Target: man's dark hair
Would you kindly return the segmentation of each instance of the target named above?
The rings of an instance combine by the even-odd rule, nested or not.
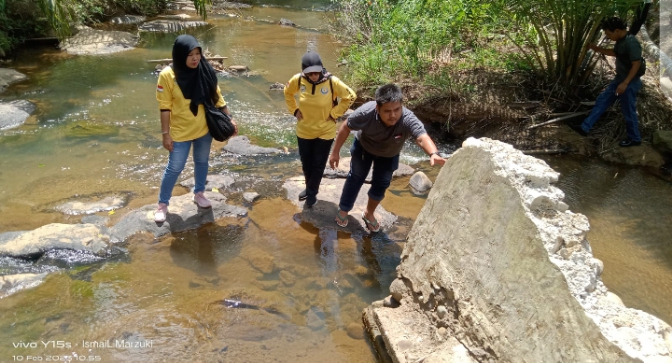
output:
[[[603,30],[608,30],[612,32],[616,31],[617,29],[620,30],[626,30],[626,23],[621,19],[617,17],[612,17],[603,20],[601,26]]]
[[[375,93],[375,98],[376,102],[379,107],[386,103],[393,102],[402,102],[403,96],[401,88],[395,84],[388,84],[378,88]]]

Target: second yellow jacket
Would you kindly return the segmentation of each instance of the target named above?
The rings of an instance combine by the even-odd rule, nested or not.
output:
[[[285,99],[289,112],[294,115],[298,108],[303,115],[303,119],[297,122],[296,135],[304,139],[312,139],[319,138],[327,140],[335,138],[336,132],[336,120],[343,115],[356,99],[356,93],[337,77],[331,75],[331,86],[329,79],[317,85],[311,83],[299,73],[291,78],[284,90]],[[333,100],[337,98],[341,99],[337,105],[333,107]],[[298,105],[295,97],[298,92]]]

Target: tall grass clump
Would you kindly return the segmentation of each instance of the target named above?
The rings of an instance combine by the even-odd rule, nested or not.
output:
[[[427,72],[433,60],[448,49],[459,50],[473,45],[482,29],[482,24],[489,23],[490,9],[491,4],[482,1],[468,0],[334,0],[340,9],[337,13],[334,33],[344,38],[348,46],[345,52],[348,63],[351,80],[355,84],[366,86],[374,85],[395,79],[410,77],[423,77]]]

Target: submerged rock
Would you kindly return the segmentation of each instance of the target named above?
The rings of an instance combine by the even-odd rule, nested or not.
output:
[[[134,234],[141,232],[148,232],[157,237],[171,233],[193,229],[225,217],[242,217],[247,215],[247,210],[241,207],[233,206],[225,203],[226,197],[221,194],[212,192],[205,192],[205,196],[211,201],[213,207],[206,209],[200,208],[193,202],[191,193],[171,198],[166,221],[162,223],[154,223],[154,212],[157,208],[156,204],[147,205],[131,212],[125,216],[111,228],[110,235],[111,241],[115,243],[122,242]]]
[[[166,15],[163,15],[159,16],[160,18],[172,20],[184,20],[189,19],[192,17],[190,15],[184,14],[170,14]]]
[[[269,90],[272,90],[283,91],[285,87],[285,84],[277,82],[274,82],[269,88]]]
[[[42,283],[44,279],[47,275],[47,273],[43,273],[39,274],[22,274],[8,275],[0,276],[0,298],[3,298],[24,289],[36,287]]]
[[[205,188],[208,191],[212,191],[213,188],[218,190],[223,191],[230,187],[235,181],[233,177],[229,175],[210,174],[207,176]],[[195,185],[195,181],[193,177],[190,177],[179,183],[184,187],[193,189]]]
[[[254,247],[247,247],[241,252],[240,257],[245,260],[255,269],[261,272],[266,275],[274,273],[278,271],[278,267],[275,262],[275,258],[270,254],[261,249]]]
[[[294,22],[290,20],[285,18],[281,18],[279,22],[280,25],[284,26],[295,27],[297,26]]]
[[[206,209],[199,208],[192,202],[190,194],[172,198],[166,222],[158,225],[152,218],[157,205],[147,205],[124,216],[116,225],[109,229],[103,225],[108,218],[90,220],[98,224],[83,223],[77,224],[49,224],[31,231],[17,231],[0,233],[0,275],[4,273],[16,277],[0,277],[0,298],[25,288],[36,286],[47,273],[60,269],[100,262],[114,256],[124,256],[128,250],[111,244],[126,241],[128,237],[139,232],[148,232],[158,236],[195,228],[225,217],[238,217],[247,215],[247,210],[241,207],[233,206],[224,203],[226,198],[218,193],[206,192],[206,196],[212,203],[212,208]]]
[[[306,321],[306,326],[315,331],[323,329],[326,325],[326,315],[321,308],[313,306],[307,312],[305,317]]]
[[[108,256],[100,256],[87,251],[63,249],[57,249],[53,250],[50,250],[43,254],[35,264],[41,265],[56,266],[56,267],[65,268],[82,265],[85,265],[103,261]]]
[[[126,196],[108,196],[100,198],[95,198],[89,197],[82,200],[74,200],[63,203],[55,207],[54,209],[68,215],[87,215],[97,213],[103,211],[109,211],[118,209],[124,207],[128,202],[128,195]]]
[[[360,233],[364,232],[368,233],[361,216],[366,207],[368,199],[367,193],[370,188],[370,184],[364,184],[360,191],[353,207],[348,216],[348,226],[344,228],[340,227],[335,223],[335,219],[345,179],[322,179],[318,196],[318,203],[311,208],[305,208],[305,201],[299,201],[298,196],[301,191],[305,189],[305,181],[303,177],[293,177],[284,182],[283,188],[287,190],[287,198],[298,206],[303,208],[302,218],[306,221],[314,225],[319,228],[328,227],[337,228],[351,233],[355,232]],[[374,213],[377,220],[381,227],[381,231],[387,230],[396,222],[397,218],[395,215],[389,212],[380,204]]]
[[[25,122],[35,110],[35,105],[28,101],[24,100],[17,100],[6,103],[0,102],[0,130],[9,129],[23,125]]]
[[[653,146],[659,151],[667,155],[672,155],[672,131],[657,130],[653,135]]]
[[[32,274],[38,274],[54,272],[59,270],[59,267],[48,265],[44,265],[36,264],[34,260],[25,258],[8,256],[0,256],[0,275]]]
[[[360,340],[364,339],[364,332],[363,328],[360,324],[353,322],[349,324],[348,324],[346,328],[347,334],[353,339]]]
[[[56,223],[46,225],[31,231],[7,232],[0,234],[0,254],[12,256],[33,256],[54,249],[66,249],[90,252],[97,255],[100,255],[106,252],[109,242],[109,236],[105,227],[88,224],[77,224],[73,225],[67,224]]]
[[[407,239],[397,271],[398,277],[390,289],[402,305],[394,309],[382,307],[382,302],[375,303],[367,310],[366,321],[372,332],[380,331],[387,350],[398,361],[432,360],[452,356],[453,361],[601,361],[605,362],[668,361],[672,355],[664,340],[672,331],[669,325],[651,315],[616,304],[600,279],[601,265],[593,257],[586,237],[589,227],[587,217],[570,212],[563,201],[564,193],[553,185],[560,176],[544,162],[523,154],[509,145],[487,139],[477,140],[469,138],[443,168]],[[468,353],[466,357],[455,358],[455,352]],[[410,345],[406,341],[423,343]]]
[[[241,65],[232,65],[228,67],[227,66],[226,70],[231,73],[241,73],[250,71],[250,70],[247,66]]]
[[[221,149],[227,152],[239,155],[249,155],[272,154],[280,153],[283,151],[275,148],[261,147],[256,145],[252,145],[250,141],[249,137],[242,135],[240,136],[236,136],[229,139],[227,144]]]
[[[143,16],[131,15],[124,15],[122,16],[114,17],[109,21],[113,24],[136,24],[144,22],[147,18]]]
[[[658,168],[662,166],[665,162],[663,156],[651,146],[647,144],[642,144],[641,146],[631,147],[616,147],[602,154],[603,160],[614,163],[636,166],[644,166]]]
[[[245,192],[247,193],[243,193],[243,199],[249,203],[253,203],[260,195],[258,193],[254,192]]]
[[[64,136],[70,138],[83,138],[87,139],[101,137],[108,137],[117,136],[119,133],[119,128],[113,125],[109,124],[98,123],[90,121],[78,121],[71,124],[65,129]]]
[[[234,2],[226,0],[216,0],[215,2],[214,0],[212,5],[213,9],[248,9],[252,8],[252,5],[247,4],[238,2]]]
[[[116,31],[108,31],[96,30],[83,26],[77,34],[67,39],[60,44],[60,48],[66,51],[70,54],[79,55],[99,55],[110,54],[134,49],[138,42],[139,38],[131,33]]]
[[[409,183],[413,189],[419,193],[424,193],[432,188],[433,184],[426,174],[422,172],[416,172],[411,178]]]
[[[27,79],[27,76],[23,74],[12,69],[4,68],[0,68],[0,93],[4,92],[7,87],[12,84]]]
[[[186,29],[191,28],[208,26],[210,24],[203,21],[190,21],[168,20],[152,20],[154,21],[147,22],[139,26],[139,30],[143,31],[152,32],[156,32],[171,33],[180,32]]]

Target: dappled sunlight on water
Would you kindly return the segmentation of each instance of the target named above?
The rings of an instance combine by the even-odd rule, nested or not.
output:
[[[229,203],[250,208],[248,217],[223,221],[157,240],[144,235],[134,236],[124,247],[128,255],[107,262],[69,268],[51,274],[42,285],[0,300],[0,341],[0,362],[10,354],[59,355],[67,360],[93,357],[108,362],[186,361],[244,361],[313,362],[317,357],[324,362],[374,362],[374,355],[362,332],[361,309],[387,295],[412,218],[418,213],[424,199],[404,193],[409,178],[395,186],[386,208],[407,218],[389,235],[374,237],[337,232],[333,227],[319,229],[303,220],[301,209],[285,199],[284,180],[301,174],[294,132],[295,119],[287,113],[282,92],[267,90],[273,82],[285,82],[300,69],[300,58],[308,48],[319,51],[327,68],[338,75],[335,46],[327,33],[284,27],[265,20],[285,17],[306,28],[321,28],[323,14],[279,8],[256,8],[249,14],[265,21],[210,18],[217,27],[192,31],[205,47],[228,58],[226,65],[244,64],[254,72],[249,76],[220,78],[221,89],[242,131],[254,144],[281,149],[282,153],[266,156],[237,156],[221,152],[222,143],[213,143],[210,172],[233,175],[235,182],[225,193]],[[16,56],[17,69],[29,75],[29,81],[16,85],[2,95],[3,100],[26,99],[38,105],[33,120],[18,128],[0,133],[0,232],[33,229],[49,223],[79,223],[83,216],[58,213],[59,204],[118,196],[128,197],[128,204],[113,212],[97,212],[112,225],[132,209],[156,202],[157,188],[168,157],[162,147],[155,92],[156,77],[146,59],[168,58],[175,35],[146,34],[141,48],[106,57],[72,57],[48,51],[49,57],[30,50]],[[14,348],[8,343],[53,341],[70,342],[71,348]],[[242,192],[257,191],[262,198],[252,204],[243,200]],[[40,272],[38,268],[19,269],[21,261],[6,260],[5,267],[19,265],[11,271]],[[113,347],[118,342],[152,342],[139,348]],[[181,179],[193,178],[193,165],[190,159]],[[189,192],[176,185],[174,196]],[[240,307],[230,307],[230,301],[238,302]]]
[[[358,362],[375,361],[366,340],[353,339],[346,331],[349,324],[361,324],[361,310],[384,295],[398,261],[401,245],[365,237],[354,239],[333,229],[319,229],[301,222],[301,216],[295,205],[283,199],[268,199],[255,204],[248,217],[240,220],[221,220],[216,224],[157,240],[143,236],[134,237],[128,244],[130,262],[83,267],[53,275],[43,285],[0,301],[0,309],[14,313],[1,315],[2,340],[61,340],[73,343],[72,349],[60,351],[52,349],[15,350],[14,354],[41,353],[68,355],[98,355],[105,361],[156,361],[169,357],[193,361],[211,361],[219,359],[238,361],[258,361],[265,356],[275,357],[278,361],[313,361],[317,355],[327,362]],[[82,348],[82,341],[152,341],[152,347],[142,349]],[[224,298],[239,301],[255,308],[230,308],[223,303]]]

